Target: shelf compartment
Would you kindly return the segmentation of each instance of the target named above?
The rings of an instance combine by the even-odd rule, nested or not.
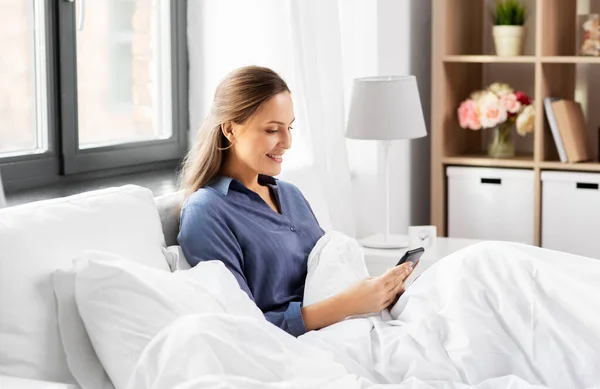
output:
[[[442,128],[443,138],[441,156],[484,154],[493,136],[493,129],[472,130],[460,128],[457,111],[462,101],[468,98],[472,92],[488,87],[492,82],[500,82],[507,83],[517,90],[522,91],[534,99],[535,64],[531,63],[508,64],[504,63],[490,63],[451,62],[443,64],[444,78],[444,89],[440,91],[443,103],[439,106],[443,108],[443,120],[439,124]],[[529,134],[525,137],[518,136],[515,131],[513,135],[514,143],[517,154],[533,154],[533,144],[534,134]]]
[[[576,40],[577,0],[544,0],[539,3],[541,18],[541,31],[543,32],[541,38],[541,56],[571,56],[576,53]]]
[[[597,108],[600,104],[600,95],[598,91],[600,87],[600,66],[587,63],[574,64],[570,63],[545,63],[541,64],[542,82],[541,94],[539,100],[543,103],[545,97],[555,97],[577,101],[582,104],[588,126],[588,142],[592,158],[597,159],[600,151],[599,139],[600,131],[600,112]],[[560,164],[556,145],[545,112],[543,104],[541,104],[543,116],[543,130],[540,134],[542,147],[540,161]]]
[[[540,156],[540,161],[548,161],[559,160],[557,148],[545,113],[545,108],[543,102],[546,97],[554,97],[573,100],[575,91],[575,65],[564,63],[549,63],[541,65],[541,94],[538,99],[540,113],[543,117],[543,130],[539,133],[541,145]]]
[[[495,55],[495,50],[492,31],[493,23],[489,0],[447,0],[435,5],[434,10],[442,16],[442,28],[446,33],[444,37],[445,53],[452,56],[459,55]],[[524,53],[528,55],[534,55],[536,51],[535,46],[536,24],[538,0],[523,0],[528,10],[528,17],[525,24],[526,34],[524,45]]]
[[[482,34],[484,17],[484,1],[462,0],[448,0],[439,5],[443,8],[440,13],[445,16],[444,21],[446,33],[445,36],[446,53],[452,55],[466,55],[481,54],[483,46]]]

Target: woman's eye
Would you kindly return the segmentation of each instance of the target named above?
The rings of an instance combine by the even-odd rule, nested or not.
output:
[[[275,130],[269,129],[265,131],[267,132],[265,133],[272,134],[278,132],[278,130]]]

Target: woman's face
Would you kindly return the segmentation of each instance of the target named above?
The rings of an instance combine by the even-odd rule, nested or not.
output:
[[[291,147],[291,126],[294,119],[293,103],[289,92],[281,92],[265,102],[252,117],[243,124],[231,124],[231,130],[234,136],[226,132],[225,134],[231,142],[233,138],[233,145],[230,150],[231,154],[237,164],[241,162],[244,168],[248,168],[257,173],[273,176],[278,175],[281,171],[281,164],[283,160],[285,151]]]

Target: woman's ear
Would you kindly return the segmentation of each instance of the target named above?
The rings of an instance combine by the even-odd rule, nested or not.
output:
[[[226,123],[222,123],[220,127],[223,134],[229,141],[230,143],[234,143],[235,139],[235,135],[233,129],[233,124],[232,122],[228,122]]]

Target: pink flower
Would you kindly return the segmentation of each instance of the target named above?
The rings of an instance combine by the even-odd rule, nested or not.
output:
[[[487,103],[481,107],[481,125],[485,128],[492,128],[506,121],[508,116],[507,110],[503,106],[498,103]]]
[[[459,121],[461,128],[469,128],[473,130],[477,130],[481,129],[481,125],[476,104],[475,101],[469,99],[462,102],[458,110]]]
[[[515,114],[520,111],[521,107],[521,103],[518,100],[515,94],[511,93],[507,93],[500,96],[499,100],[499,104],[503,107],[511,114]],[[509,116],[513,116],[515,115],[511,115]]]

